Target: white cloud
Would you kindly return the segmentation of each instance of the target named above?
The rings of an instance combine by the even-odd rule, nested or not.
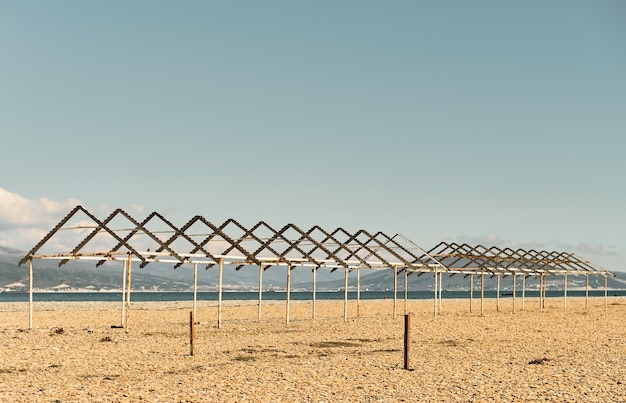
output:
[[[25,198],[18,194],[0,188],[0,231],[5,231],[9,229],[28,228],[35,228],[50,225],[57,222],[75,206],[81,203],[76,199],[68,199],[64,201],[55,201],[42,197],[37,200],[30,200]]]

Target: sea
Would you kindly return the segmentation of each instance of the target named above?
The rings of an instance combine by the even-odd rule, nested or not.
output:
[[[122,292],[33,292],[33,301],[48,302],[90,302],[94,301],[105,302],[122,301]],[[131,300],[139,302],[180,301],[193,301],[193,292],[148,292],[132,291]],[[248,292],[230,292],[222,292],[222,300],[258,300],[258,291]],[[30,299],[28,292],[0,292],[0,302],[26,302]],[[360,300],[376,300],[393,299],[393,291],[361,291]],[[319,291],[315,293],[316,300],[344,300],[344,291]],[[441,295],[443,299],[470,299],[470,291],[448,291],[444,290]],[[406,294],[408,299],[424,300],[433,298],[433,291],[410,291]],[[262,300],[286,300],[286,293],[279,291],[263,292]],[[312,300],[312,292],[291,291],[290,300]],[[218,292],[197,292],[197,300],[218,301]],[[626,289],[608,290],[608,297],[621,297],[626,296]],[[549,298],[563,298],[563,290],[548,290],[545,295]],[[585,290],[568,290],[567,297],[585,297]],[[589,297],[604,297],[604,290],[589,290]],[[538,290],[526,290],[525,296],[530,298],[538,297]],[[485,298],[497,298],[497,291],[484,291]],[[357,300],[357,292],[348,292],[348,300]],[[512,298],[512,292],[501,293],[501,298]],[[396,295],[398,299],[404,299],[404,291],[398,291]],[[473,298],[480,299],[480,291],[474,291]],[[517,291],[516,298],[522,298],[522,291]]]

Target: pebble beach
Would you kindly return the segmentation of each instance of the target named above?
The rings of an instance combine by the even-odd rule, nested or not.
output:
[[[474,300],[471,308],[468,300],[443,300],[440,313],[435,317],[432,300],[397,301],[395,319],[392,300],[349,301],[346,321],[343,301],[317,301],[314,319],[311,301],[291,301],[287,323],[285,301],[263,302],[260,321],[257,301],[227,301],[223,304],[219,329],[216,301],[199,301],[196,310],[192,355],[191,319],[192,306],[187,302],[136,302],[130,306],[127,329],[122,328],[121,304],[101,302],[39,302],[34,305],[33,329],[29,329],[28,303],[0,303],[0,400],[15,402],[452,402],[534,401],[539,402],[626,402],[626,302],[625,298],[590,298],[568,298],[566,308],[562,298],[549,298],[542,310],[537,299],[526,299],[523,311],[519,299],[513,312],[512,300],[485,300],[481,315],[480,300]],[[405,313],[410,315],[409,369],[404,369],[404,341]]]

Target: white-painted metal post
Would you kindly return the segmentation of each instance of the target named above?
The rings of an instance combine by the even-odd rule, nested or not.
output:
[[[438,297],[439,313],[443,312],[442,311],[442,293],[443,285],[442,287],[443,281],[443,272],[439,272],[439,293]]]
[[[125,326],[125,330],[127,334],[129,331],[129,327],[130,305],[131,298],[132,280],[132,256],[129,252],[128,257],[128,263],[127,267],[128,271],[127,280],[127,286],[126,309]]]
[[[473,302],[474,278],[474,274],[470,274],[470,305],[469,310],[471,314],[473,307]]]
[[[499,272],[497,275],[497,286],[496,305],[496,309],[499,313],[500,309],[500,291],[501,275]]]
[[[484,314],[484,270],[481,270],[481,312],[481,316],[485,315]]]
[[[258,316],[257,320],[260,321],[261,319],[262,307],[263,279],[263,268],[262,264],[259,264],[259,280],[258,301]]]
[[[567,281],[568,277],[567,274],[568,273],[564,274],[564,309],[566,312],[567,308]]]
[[[513,309],[513,313],[515,313],[516,305],[516,273],[514,272],[512,276],[513,280],[513,292],[512,299]]]
[[[291,266],[289,262],[287,265],[287,274],[286,295],[286,324],[289,324],[290,318],[290,297],[291,275]]]
[[[314,320],[316,317],[316,274],[318,267],[313,267],[312,272],[313,276],[313,280],[312,301],[312,316]]]
[[[436,268],[433,273],[434,275],[434,283],[433,287],[434,293],[433,299],[434,303],[434,316],[436,317],[438,313],[438,303],[437,299],[438,291],[438,274]]]
[[[29,260],[29,329],[33,329],[33,266],[32,257],[30,257]]]
[[[394,274],[393,293],[393,319],[397,318],[396,317],[397,303],[397,265],[393,267]]]
[[[608,276],[606,273],[604,276],[604,288],[605,304],[605,308],[608,307]]]
[[[123,327],[125,326],[126,306],[126,288],[127,266],[127,260],[124,260],[123,263],[122,284],[122,302],[121,317],[121,321],[120,325]]]
[[[525,307],[525,300],[526,282],[526,277],[527,277],[525,273],[523,273],[522,280],[522,311],[524,311]]]
[[[196,313],[197,309],[197,268],[198,264],[194,262],[194,266],[193,295],[193,323],[197,323],[197,317]]]
[[[408,272],[405,266],[404,273],[404,314],[405,316],[408,312]]]
[[[220,329],[222,325],[222,299],[223,265],[223,258],[219,258],[218,271],[218,319],[217,328]]]
[[[586,279],[585,296],[585,309],[588,309],[589,295],[589,275],[587,274],[585,275]]]
[[[348,281],[349,271],[348,267],[345,267],[344,270],[344,322],[348,322]]]
[[[360,317],[360,307],[361,309],[360,302],[360,268],[355,269],[357,270],[357,318]]]

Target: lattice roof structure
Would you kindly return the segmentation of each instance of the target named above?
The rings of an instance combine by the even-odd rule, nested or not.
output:
[[[120,208],[101,220],[81,206],[75,206],[20,262],[20,266],[32,258],[60,260],[59,267],[72,259],[97,260],[97,267],[110,260],[124,260],[129,257],[140,262],[140,268],[152,262],[172,263],[175,268],[187,263],[200,263],[211,267],[221,261],[241,268],[245,265],[261,265],[266,269],[274,265],[303,266],[352,269],[361,268],[395,268],[402,272],[443,272],[469,274],[480,272],[495,274],[557,275],[572,274],[614,275],[607,270],[575,253],[504,248],[442,242],[427,251],[400,233],[390,236],[382,232],[370,232],[362,229],[352,233],[342,228],[328,230],[316,225],[306,231],[291,223],[277,229],[262,221],[248,228],[231,218],[217,225],[200,216],[195,216],[179,228],[156,211],[139,221]],[[65,231],[73,231],[74,245],[70,250],[53,250],[49,253],[41,252],[61,244],[54,239]],[[62,244],[68,245],[67,235]]]

